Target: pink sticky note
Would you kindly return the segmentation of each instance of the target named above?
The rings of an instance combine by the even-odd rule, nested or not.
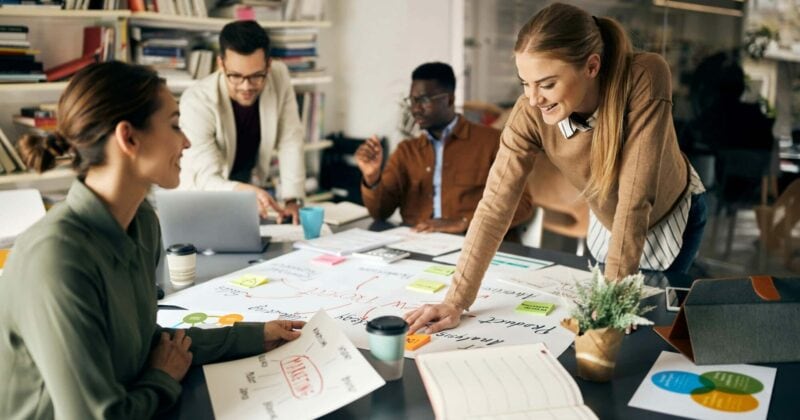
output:
[[[324,254],[319,256],[312,259],[311,261],[319,264],[333,266],[345,261],[347,259],[344,257]]]

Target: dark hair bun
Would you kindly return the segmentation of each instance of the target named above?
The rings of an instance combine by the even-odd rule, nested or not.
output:
[[[23,135],[18,142],[17,148],[22,159],[26,165],[40,173],[52,168],[55,166],[56,158],[63,156],[70,150],[70,146],[66,139],[57,133],[53,133],[46,136],[31,134]]]

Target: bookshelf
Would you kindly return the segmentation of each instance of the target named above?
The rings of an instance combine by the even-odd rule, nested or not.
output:
[[[132,35],[135,28],[146,28],[151,30],[183,32],[189,34],[215,34],[233,19],[210,17],[192,17],[161,14],[154,12],[132,12],[128,10],[64,10],[33,6],[29,7],[0,8],[0,25],[20,25],[28,27],[31,48],[39,51],[35,58],[47,69],[75,58],[81,55],[83,27],[99,25],[113,27],[117,35],[114,48],[116,58],[123,61],[130,61],[135,41]],[[64,81],[43,83],[14,83],[0,84],[0,126],[13,141],[26,132],[27,128],[12,123],[12,116],[18,114],[21,107],[56,102],[68,83]],[[7,174],[0,174],[0,189],[34,188],[49,192],[65,191],[76,176],[67,168],[57,168],[41,174],[30,172]],[[266,30],[316,30],[332,27],[331,21],[258,21]],[[331,83],[334,77],[320,72],[315,72],[303,77],[292,77],[291,82],[299,94],[317,91],[319,85]],[[313,138],[304,145],[309,176],[316,176],[319,157],[319,152],[332,146],[331,141]],[[165,73],[167,84],[171,91],[178,96],[196,81],[190,78],[172,77]]]

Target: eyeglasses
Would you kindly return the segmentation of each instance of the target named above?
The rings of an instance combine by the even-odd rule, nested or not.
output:
[[[432,95],[411,96],[404,98],[404,102],[408,107],[412,107],[418,105],[425,107],[431,106],[433,100],[442,97],[449,95],[450,94],[446,92]]]
[[[235,85],[240,85],[246,80],[252,85],[261,85],[265,80],[267,76],[267,71],[262,71],[264,72],[259,72],[245,76],[237,73],[226,73],[225,76],[229,82]]]

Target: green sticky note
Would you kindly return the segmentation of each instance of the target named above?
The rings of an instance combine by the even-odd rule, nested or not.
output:
[[[444,283],[439,282],[430,280],[418,279],[408,285],[407,288],[409,290],[427,293],[434,293],[440,290],[446,286]]]
[[[427,273],[444,276],[448,276],[452,275],[455,271],[455,267],[451,266],[445,266],[435,265],[430,267],[425,270],[426,274]]]
[[[243,287],[249,288],[253,288],[267,283],[268,279],[265,277],[248,274],[240,277],[236,279],[230,281],[230,283]]]
[[[545,316],[549,314],[554,308],[556,304],[550,303],[539,302],[529,301],[524,301],[514,309],[516,312],[520,313],[536,315]]]

